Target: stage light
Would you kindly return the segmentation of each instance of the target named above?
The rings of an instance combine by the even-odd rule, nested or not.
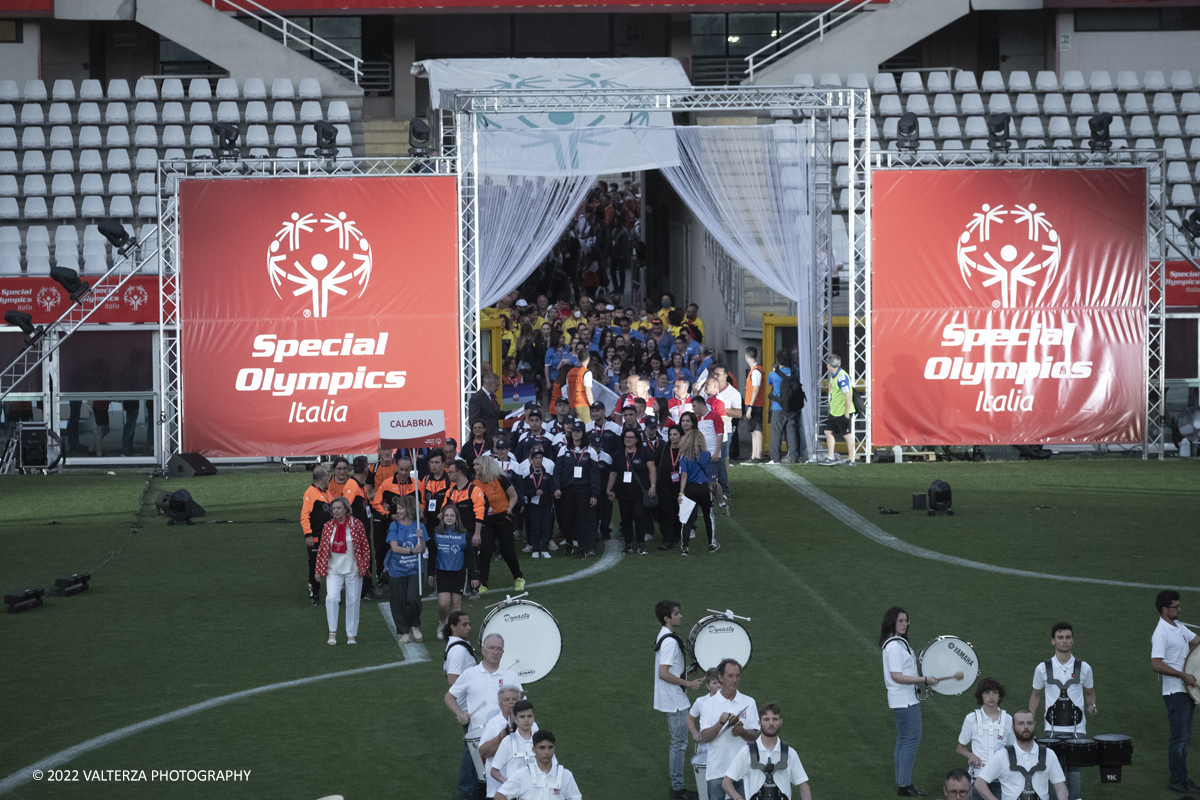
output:
[[[1091,117],[1088,122],[1091,134],[1089,144],[1092,152],[1107,152],[1111,150],[1112,142],[1109,129],[1113,119],[1112,114],[1103,113]]]
[[[51,278],[61,285],[68,293],[72,302],[80,303],[82,298],[86,295],[90,288],[88,283],[81,281],[76,271],[69,268],[55,266],[51,268],[50,273]]]
[[[55,586],[51,591],[51,595],[62,597],[69,597],[80,593],[89,589],[90,574],[80,574],[76,573],[67,578],[56,579]]]
[[[43,589],[28,589],[20,593],[13,595],[6,595],[3,600],[8,606],[7,613],[18,613],[32,609],[43,605],[43,597],[45,593]]]
[[[1011,145],[1008,134],[1012,116],[1006,113],[1002,113],[987,117],[988,135],[988,148],[994,152],[999,151],[1008,152]]]
[[[183,488],[172,493],[169,501],[168,512],[170,519],[168,525],[183,524],[191,525],[191,518],[205,516],[205,510],[193,500],[189,492]]]
[[[337,155],[336,145],[337,131],[335,127],[331,124],[322,120],[313,123],[317,137],[317,143],[314,153],[319,156],[332,157]]]
[[[128,256],[136,244],[122,225],[115,219],[107,218],[101,220],[98,225],[98,230],[121,256]]]
[[[897,129],[897,146],[899,150],[917,151],[918,147],[918,119],[916,113],[908,112],[899,117]]]
[[[1181,221],[1180,227],[1190,239],[1194,241],[1200,237],[1200,206],[1191,212],[1186,218]]]
[[[413,157],[427,156],[431,151],[431,128],[424,119],[418,117],[411,120],[409,124],[409,155]]]
[[[22,332],[26,334],[25,343],[27,347],[31,345],[46,332],[42,326],[35,326],[32,323],[32,315],[11,309],[5,312],[4,317],[4,322],[9,325],[19,328]]]
[[[227,123],[219,123],[212,126],[219,139],[219,152],[221,159],[228,159],[237,160],[240,155],[240,151],[237,147],[238,140],[240,133],[238,126]]]

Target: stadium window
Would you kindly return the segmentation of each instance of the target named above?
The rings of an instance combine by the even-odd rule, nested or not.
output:
[[[160,72],[164,75],[224,75],[226,70],[204,58],[200,55],[165,37],[159,37],[159,52]]]
[[[23,39],[22,20],[0,20],[0,44],[7,43],[22,43]]]
[[[802,12],[781,13],[691,14],[693,56],[708,57],[744,56],[756,51],[812,19],[817,14]]]
[[[1200,30],[1200,9],[1192,7],[1176,7],[1157,9],[1076,9],[1074,29],[1078,32],[1135,32],[1158,31],[1193,31]]]

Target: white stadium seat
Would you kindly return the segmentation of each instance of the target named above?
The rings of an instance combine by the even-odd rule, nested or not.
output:
[[[311,78],[305,78],[300,81],[299,88],[299,98],[306,99],[320,100],[322,96],[320,83],[317,79]]]
[[[132,202],[130,196],[121,195],[111,197],[109,207],[109,212],[112,217],[119,219],[126,219],[134,217]]]
[[[216,117],[218,122],[240,124],[241,120],[239,108],[237,103],[232,101],[224,101],[219,103]]]
[[[1190,209],[1196,205],[1196,196],[1191,184],[1177,184],[1171,187],[1170,201],[1170,205]]]
[[[1171,89],[1175,91],[1189,91],[1195,88],[1193,77],[1191,72],[1187,70],[1177,70],[1172,72],[1171,79]]]
[[[999,93],[993,93],[989,99],[988,106],[988,114],[1012,113],[1012,108],[1010,100],[1007,94]]]
[[[69,105],[64,102],[55,102],[50,107],[47,119],[50,125],[70,125],[74,121]],[[80,106],[80,123],[88,122],[99,123],[99,109],[95,103],[85,103]],[[84,113],[92,119],[83,119]]]
[[[1174,115],[1163,115],[1159,117],[1157,129],[1158,136],[1163,137],[1176,137],[1181,136],[1182,132],[1178,117]]]
[[[26,175],[22,184],[22,194],[27,197],[36,196],[46,196],[47,190],[44,176],[40,174]],[[0,180],[6,179],[11,180],[11,187],[12,191],[10,196],[15,196],[16,192],[16,181],[15,176],[1,176]],[[67,177],[64,174],[56,177]]]
[[[17,201],[15,198],[0,198],[0,219],[16,219],[20,218]]]
[[[943,93],[935,95],[933,107],[933,114],[940,116],[954,116],[958,114],[957,106],[953,95],[949,93]]]
[[[128,82],[124,79],[114,79],[109,81],[106,95],[109,100],[131,100],[131,95]]]
[[[137,194],[142,195],[151,195],[157,193],[157,189],[155,184],[156,176],[154,172],[143,172],[138,175],[136,187]]]
[[[104,193],[103,179],[99,173],[84,173],[82,177],[80,185],[80,194],[85,195],[100,195]]]
[[[272,81],[271,94],[272,99],[293,99],[295,95],[294,85],[290,78],[277,78]]]
[[[220,100],[235,100],[239,99],[239,91],[237,81],[231,78],[222,78],[218,80],[216,90],[216,98]]]
[[[16,126],[17,120],[15,110],[12,104],[0,104],[0,126]]]
[[[17,172],[18,168],[16,154],[11,151],[0,151],[0,173],[8,173]]]
[[[921,74],[917,72],[905,72],[901,74],[900,91],[906,93],[919,93],[924,91],[924,85],[922,79]]]
[[[1070,122],[1066,116],[1054,116],[1050,118],[1048,125],[1048,135],[1052,138],[1069,138],[1071,134]]]
[[[123,102],[109,102],[106,108],[105,115],[105,123],[110,124],[129,125],[128,105]],[[83,106],[81,105],[80,112],[82,116]]]
[[[185,111],[181,102],[168,102],[163,104],[161,117],[162,123],[173,124],[183,123],[186,119]]]
[[[978,93],[967,93],[962,96],[960,106],[962,114],[968,116],[985,114],[985,109],[981,97]]]
[[[1152,109],[1154,114],[1175,114],[1177,110],[1175,104],[1173,94],[1166,92],[1163,92],[1154,94]]]
[[[326,120],[330,122],[335,123],[342,122],[349,123],[351,120],[348,104],[343,100],[333,100],[328,104]]]
[[[18,140],[16,136],[15,129],[11,127],[0,127],[0,148],[5,149],[16,149]]]
[[[1191,172],[1186,161],[1173,161],[1168,163],[1167,174],[1167,181],[1172,184],[1179,183],[1190,183],[1192,179]]]
[[[870,89],[870,81],[864,73],[852,73],[847,76],[846,86],[850,88]],[[303,91],[301,91],[301,97],[304,97]]]
[[[80,101],[98,101],[104,99],[103,89],[101,81],[93,79],[84,79],[81,83],[79,94]]]
[[[11,80],[0,80],[0,101],[12,103],[17,102],[21,98],[15,81]]]
[[[1130,135],[1137,137],[1149,137],[1154,135],[1154,130],[1149,116],[1143,115],[1136,115],[1131,118],[1129,128]]]
[[[0,245],[11,243],[16,243],[19,247],[21,240],[21,234],[20,229],[15,226],[5,226],[0,228]]]
[[[161,98],[164,100],[184,100],[185,94],[181,80],[177,78],[168,78],[163,80],[161,88]]]
[[[20,125],[42,125],[45,121],[44,113],[41,105],[36,103],[27,103],[22,106],[20,120]]]
[[[1193,114],[1200,113],[1200,93],[1194,92],[1186,92],[1181,95],[1180,102],[1180,111],[1184,114]]]
[[[885,95],[880,98],[879,107],[879,113],[885,117],[894,116],[899,117],[903,112],[903,108],[900,100],[897,95]]]
[[[988,128],[986,120],[981,116],[971,116],[966,119],[964,132],[966,137],[971,139],[987,137],[988,133]]]
[[[130,178],[127,172],[110,174],[108,189],[109,195],[128,195],[132,193],[132,188]]]
[[[189,138],[190,147],[210,147],[214,145],[214,141],[210,125],[196,125],[192,127]]]
[[[1028,72],[1019,70],[1010,73],[1008,81],[1008,90],[1011,92],[1032,92],[1033,89]]]
[[[153,102],[139,102],[135,109],[134,118],[134,122],[140,124],[158,124],[159,118],[157,108]]]
[[[106,133],[105,142],[105,146],[111,148],[125,148],[130,145],[129,132],[127,127],[123,126],[109,126]]]
[[[905,108],[905,112],[914,113],[920,116],[928,115],[930,112],[927,96],[923,94],[912,94],[906,99]]]
[[[249,125],[246,131],[246,142],[248,146],[255,147],[265,147],[269,145],[269,136],[267,127],[263,125]]]
[[[210,83],[207,78],[194,78],[189,82],[188,97],[193,100],[207,100],[212,98],[212,92]]]
[[[140,198],[138,203],[137,216],[144,219],[156,219],[158,215],[157,197],[148,195]]]
[[[1049,115],[1064,115],[1068,113],[1066,104],[1062,93],[1052,92],[1044,95],[1042,99],[1043,113]]]
[[[962,134],[958,119],[954,117],[941,117],[938,121],[936,133],[937,138],[944,139],[956,139],[961,138]]]
[[[290,125],[279,125],[275,127],[273,138],[273,144],[277,147],[294,147],[297,143],[295,128]]]
[[[1046,70],[1037,72],[1035,83],[1035,87],[1038,92],[1056,92],[1059,88],[1058,78],[1055,72]]]
[[[52,93],[52,100],[67,102],[76,100],[76,94],[74,85],[72,81],[67,79],[59,79],[54,82]]]
[[[165,127],[163,132],[162,143],[164,147],[168,147],[177,148],[186,145],[186,138],[183,127],[178,125],[170,125]]]
[[[811,73],[799,73],[794,76],[793,85],[808,88],[816,85],[816,82]]]
[[[1195,137],[1200,136],[1200,114],[1193,114],[1186,117],[1184,128],[1184,135],[1191,137]]]
[[[260,78],[249,78],[245,80],[243,87],[243,97],[248,100],[264,100],[266,97],[266,92],[263,80]]]
[[[1044,137],[1045,133],[1040,117],[1032,116],[1022,117],[1020,124],[1019,131],[1020,138],[1040,138]]]
[[[337,136],[335,142],[337,146],[350,146],[352,143],[352,135],[349,126],[344,124],[336,124]],[[932,136],[932,126],[930,120],[922,117],[919,121],[922,136]]]
[[[296,120],[296,114],[294,104],[290,101],[278,101],[274,103],[272,111],[272,121],[276,123],[294,123]]]
[[[1118,91],[1126,92],[1131,91],[1137,91],[1142,88],[1136,71],[1118,71],[1116,82],[1116,87]],[[1160,77],[1162,73],[1158,73]]]
[[[245,111],[245,121],[248,123],[265,123],[269,121],[269,117],[265,102],[261,101],[252,101],[247,103]]]
[[[147,100],[154,101],[159,99],[157,84],[151,79],[143,77],[137,80],[135,88],[135,99],[140,100]]]
[[[76,192],[76,187],[73,175],[62,173],[54,175],[52,180],[51,191],[54,196],[73,196]]]
[[[1140,92],[1132,92],[1126,95],[1124,111],[1128,115],[1145,114],[1149,113],[1149,108],[1144,94]]]
[[[23,215],[24,219],[47,219],[47,207],[45,199],[40,197],[30,197],[25,200]],[[69,198],[60,198],[55,199],[55,211],[57,212],[59,201],[64,199],[70,202]]]
[[[210,124],[213,120],[211,105],[207,102],[200,101],[192,103],[189,110],[189,121],[193,124]]]
[[[1121,113],[1121,105],[1116,93],[1101,93],[1097,99],[1096,104],[1096,109],[1098,113],[1108,113],[1116,115]]]
[[[49,143],[50,147],[56,149],[69,149],[74,147],[74,140],[69,126],[64,125],[52,127]]]
[[[22,130],[21,147],[25,149],[41,149],[46,146],[44,132],[40,127],[27,127]]]
[[[140,125],[136,128],[134,142],[135,146],[141,148],[154,148],[158,146],[158,138],[156,126],[152,125]]]
[[[20,193],[15,175],[7,174],[9,175],[0,175],[0,197],[16,197]],[[37,178],[42,180],[41,188],[41,192],[24,191],[25,195],[36,194],[45,194],[45,188],[44,179],[39,175],[34,176],[27,176],[24,181],[25,187],[29,186],[31,179]]]
[[[41,173],[46,171],[46,166],[44,156],[41,151],[33,150],[24,152],[21,171],[27,173]]]
[[[139,149],[135,161],[136,170],[153,170],[157,169],[157,153],[155,149],[147,148]]]
[[[319,102],[310,100],[302,103],[300,114],[300,122],[309,123],[322,120],[323,114],[321,106]]]
[[[938,71],[929,73],[927,80],[927,91],[930,93],[949,92],[953,90],[948,72]]]
[[[983,92],[1004,92],[1006,89],[1002,74],[998,71],[993,70],[983,71],[980,87]]]
[[[1082,72],[1075,70],[1063,71],[1062,80],[1062,88],[1064,92],[1082,92],[1087,91],[1087,87]]]
[[[1076,93],[1071,95],[1070,106],[1070,113],[1080,115],[1090,115],[1094,114],[1094,108],[1091,96],[1085,93]]]
[[[106,212],[102,196],[96,195],[87,195],[83,197],[80,213],[84,218],[102,218],[106,216]]]
[[[875,78],[873,84],[873,92],[876,94],[893,94],[897,92],[897,87],[894,75],[891,73],[878,73]]]
[[[1031,93],[1023,93],[1018,95],[1015,108],[1017,114],[1025,116],[1032,115],[1036,115],[1040,113],[1036,96]]]
[[[99,126],[83,126],[80,130],[78,141],[78,146],[82,148],[97,148],[101,146],[103,141]]]
[[[22,96],[26,102],[44,102],[48,99],[45,85],[42,80],[27,80],[24,85]]]
[[[1089,86],[1091,91],[1096,92],[1111,91],[1113,87],[1111,76],[1108,71],[1098,70],[1091,73],[1089,80]]]
[[[51,266],[48,257],[38,256],[26,259],[26,275],[32,277],[45,277],[50,275]]]
[[[839,87],[843,86],[840,76],[836,73],[823,73],[818,84],[822,86]]]
[[[84,266],[83,273],[89,275],[101,275],[107,272],[108,266],[106,257],[101,257],[97,255],[85,255]]]

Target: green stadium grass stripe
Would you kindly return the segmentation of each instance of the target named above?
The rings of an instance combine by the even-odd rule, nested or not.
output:
[[[765,469],[799,493],[863,536],[881,545],[909,555],[961,567],[1020,577],[1128,588],[1153,589],[1173,588],[1181,591],[1200,592],[1200,588],[1184,586],[1167,587],[1161,584],[1151,584],[1074,576],[1063,576],[998,566],[947,555],[908,543],[888,533],[798,475],[780,466],[765,466]]]
[[[406,651],[404,661],[342,671],[266,685],[206,700],[93,738],[47,757],[0,780],[0,795],[5,794],[33,780],[33,772],[54,769],[82,755],[154,727],[188,717],[235,701],[278,690],[297,687],[332,679],[355,676],[429,661],[427,656],[410,659]]]

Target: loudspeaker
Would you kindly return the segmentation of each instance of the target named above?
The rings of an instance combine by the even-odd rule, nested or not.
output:
[[[216,467],[203,456],[197,453],[180,453],[172,456],[168,463],[167,472],[169,477],[182,477],[187,478],[200,476],[213,475],[217,473]]]
[[[946,482],[939,480],[934,480],[928,490],[928,515],[952,515],[951,504],[951,487]]]
[[[927,495],[924,493],[913,493],[912,498],[912,507],[914,511],[927,510]]]
[[[49,463],[48,448],[48,433],[44,427],[30,427],[21,429],[20,436],[20,467],[47,467]]]

